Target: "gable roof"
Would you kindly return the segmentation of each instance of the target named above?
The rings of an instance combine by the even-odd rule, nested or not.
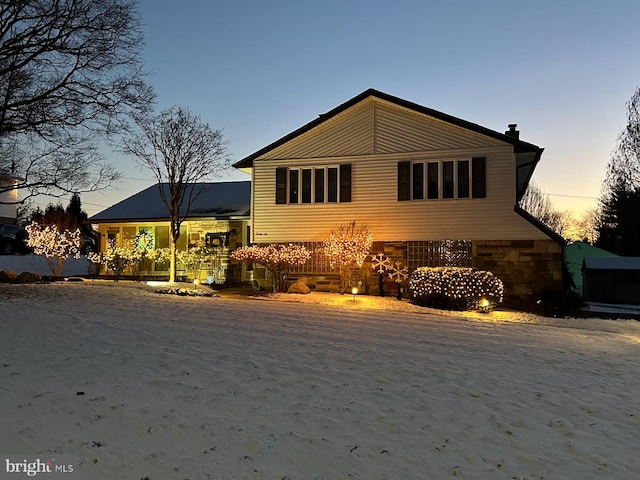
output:
[[[249,168],[253,166],[253,161],[268,152],[290,141],[325,122],[355,105],[370,97],[374,97],[408,109],[469,130],[513,145],[515,153],[532,152],[541,154],[543,149],[535,145],[522,141],[517,138],[479,125],[402,99],[373,89],[369,89],[324,114],[287,135],[235,163],[234,168]]]
[[[202,192],[192,204],[187,219],[204,218],[214,218],[249,217],[250,211],[251,181],[237,182],[202,183],[190,184],[187,188],[203,188]],[[168,221],[169,217],[167,209],[161,198],[158,184],[155,184],[89,218],[88,221],[94,223],[108,223],[132,221]],[[160,186],[168,193],[169,183],[164,183]],[[184,215],[187,206],[183,205],[180,214]]]

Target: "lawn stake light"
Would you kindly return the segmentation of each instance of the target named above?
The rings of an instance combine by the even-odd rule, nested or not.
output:
[[[357,287],[353,287],[352,289],[353,299],[354,304],[356,300],[356,296],[358,292],[358,288]]]
[[[488,313],[490,309],[490,304],[489,300],[485,297],[482,297],[479,301],[479,311],[482,313]]]

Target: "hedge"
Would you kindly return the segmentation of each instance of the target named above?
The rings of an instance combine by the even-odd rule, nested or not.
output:
[[[425,306],[448,309],[463,310],[479,308],[481,298],[487,299],[492,306],[502,302],[503,298],[504,288],[502,281],[490,272],[466,267],[420,267],[412,273],[409,284],[410,295],[414,302]]]

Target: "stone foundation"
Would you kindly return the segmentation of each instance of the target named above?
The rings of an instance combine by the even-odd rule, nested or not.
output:
[[[510,241],[473,241],[473,248],[474,266],[479,269],[490,271],[502,280],[505,286],[505,300],[524,298],[545,288],[562,289],[562,246],[553,240],[512,240]]]
[[[505,301],[516,301],[527,297],[545,288],[558,289],[562,288],[562,246],[556,242],[550,240],[509,240],[501,241],[473,240],[472,245],[473,266],[478,269],[489,271],[501,279],[505,287]],[[374,242],[371,251],[372,255],[381,252],[393,262],[399,262],[403,266],[407,266],[407,242]],[[352,273],[353,278],[363,282],[358,291],[372,295],[379,295],[379,274],[371,269],[371,261],[366,261],[360,270]],[[313,289],[325,290],[324,285],[334,285],[340,277],[337,273],[327,274],[304,273],[290,276],[292,282],[302,277]],[[383,274],[383,288],[386,296],[397,296],[397,284]],[[408,278],[402,285],[404,298],[408,297]]]
[[[560,289],[562,285],[562,246],[556,242],[550,240],[507,240],[501,241],[473,240],[472,245],[473,266],[480,270],[486,270],[491,272],[503,281],[505,288],[505,301],[522,299],[545,288]],[[405,242],[374,242],[372,252],[382,252],[394,261],[399,261],[403,265],[407,265],[407,248]],[[367,293],[377,295],[379,291],[378,284],[378,274],[371,271],[369,262],[364,264],[363,269],[368,271]],[[386,294],[395,295],[398,286],[386,279],[383,287]],[[409,296],[407,291],[404,296]]]

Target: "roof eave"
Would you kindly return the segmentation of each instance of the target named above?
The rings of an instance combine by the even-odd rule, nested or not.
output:
[[[514,205],[514,211],[534,226],[540,230],[563,247],[567,245],[567,240],[545,224],[525,210],[518,205]]]
[[[233,164],[234,168],[243,169],[252,168],[254,160],[266,153],[282,145],[328,120],[365,99],[372,96],[455,125],[505,142],[513,145],[515,153],[528,152],[536,152],[541,156],[543,148],[537,146],[519,139],[465,120],[444,113],[373,89],[369,89],[324,114],[320,114],[317,118],[261,149]]]

